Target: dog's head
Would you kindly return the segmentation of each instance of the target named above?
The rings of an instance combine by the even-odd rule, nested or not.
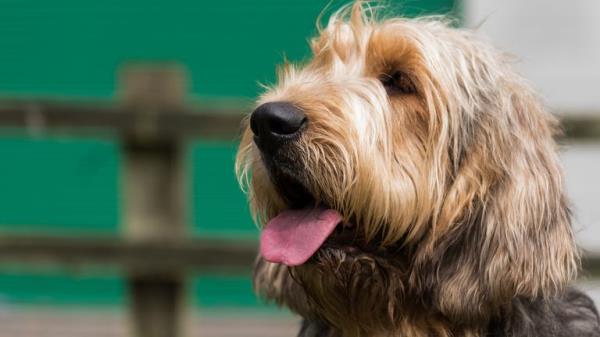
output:
[[[467,31],[455,29],[436,19],[374,19],[369,8],[360,3],[338,12],[311,42],[314,57],[303,66],[286,65],[279,70],[279,81],[260,98],[244,133],[237,160],[238,174],[247,190],[256,221],[263,229],[256,281],[260,290],[304,315],[324,319],[339,327],[361,322],[360,330],[396,324],[411,315],[401,308],[427,307],[437,316],[466,323],[486,318],[516,296],[535,297],[556,294],[575,273],[577,260],[553,135],[556,124],[523,80],[510,69],[509,58]]]

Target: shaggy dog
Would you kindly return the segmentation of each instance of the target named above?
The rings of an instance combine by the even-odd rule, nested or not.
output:
[[[455,29],[435,18],[377,20],[368,6],[359,2],[334,14],[311,42],[313,58],[303,66],[286,65],[279,70],[279,81],[260,98],[243,135],[237,160],[238,175],[247,189],[254,217],[263,229],[254,282],[258,292],[304,317],[300,337],[553,336],[567,337],[600,336],[598,313],[589,298],[566,285],[576,276],[578,260],[555,142],[556,123],[524,80],[511,70],[510,59],[468,31]]]

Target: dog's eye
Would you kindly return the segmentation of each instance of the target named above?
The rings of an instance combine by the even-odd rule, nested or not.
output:
[[[396,71],[390,74],[383,74],[380,78],[381,83],[382,83],[389,95],[406,94],[412,94],[416,92],[416,88],[411,80],[408,75],[400,71]]]

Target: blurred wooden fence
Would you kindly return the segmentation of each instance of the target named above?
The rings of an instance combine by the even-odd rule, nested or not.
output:
[[[238,138],[244,111],[238,110],[197,108],[187,103],[186,73],[177,67],[158,68],[150,66],[135,66],[124,69],[119,75],[119,98],[114,103],[0,99],[0,128],[20,128],[32,134],[58,133],[88,137],[115,137],[119,139],[123,155],[122,168],[124,187],[122,233],[121,237],[81,237],[4,234],[0,235],[0,263],[21,263],[37,265],[52,264],[63,266],[105,265],[118,268],[128,277],[134,332],[137,337],[181,337],[181,321],[184,308],[184,294],[185,275],[188,271],[242,273],[249,272],[256,253],[255,243],[244,241],[220,241],[189,238],[186,226],[187,203],[186,196],[187,179],[185,150],[189,140],[196,138],[229,140]],[[600,120],[596,117],[564,117],[565,137],[570,140],[600,139]],[[583,267],[595,274],[600,271],[600,257],[586,256]]]
[[[255,242],[228,242],[211,240],[191,239],[187,228],[187,182],[186,147],[192,138],[215,139],[234,139],[239,136],[242,114],[238,111],[215,111],[191,107],[186,104],[187,88],[186,74],[178,67],[157,68],[149,66],[135,66],[124,69],[119,75],[119,99],[114,103],[32,101],[28,100],[4,100],[0,102],[0,127],[21,128],[33,135],[51,133],[98,137],[118,137],[123,157],[121,172],[123,176],[122,234],[119,238],[107,237],[49,237],[3,234],[0,238],[0,262],[9,263],[55,264],[72,266],[107,265],[120,268],[127,276],[131,302],[130,308],[135,336],[143,337],[175,337],[181,335],[184,304],[185,274],[189,271],[217,271],[249,274],[256,253]]]

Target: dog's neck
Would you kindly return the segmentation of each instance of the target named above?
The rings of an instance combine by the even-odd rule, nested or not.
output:
[[[515,295],[494,309],[487,307],[485,311],[491,316],[475,316],[475,309],[469,316],[443,315],[438,306],[433,305],[429,295],[419,295],[399,287],[400,283],[379,284],[377,290],[369,281],[382,282],[381,276],[375,271],[365,279],[360,278],[362,270],[349,270],[343,265],[333,274],[331,266],[325,266],[329,272],[325,273],[316,269],[295,270],[282,265],[269,263],[259,258],[255,267],[255,288],[260,295],[290,309],[304,318],[303,327],[298,337],[436,337],[545,336],[598,336],[598,314],[592,301],[582,293],[572,288],[567,288],[561,293],[551,296],[534,298]],[[323,275],[337,275],[336,279],[323,278]],[[359,283],[349,284],[346,280],[354,280]],[[387,265],[378,270],[390,270]]]
[[[477,337],[486,327],[483,321],[474,326],[461,325],[454,323],[426,304],[427,300],[408,300],[403,292],[402,284],[392,284],[386,279],[387,285],[377,285],[378,291],[372,288],[376,285],[362,284],[351,284],[340,280],[352,281],[357,279],[350,277],[346,278],[342,275],[337,275],[340,279],[319,278],[314,276],[319,274],[319,270],[307,270],[308,266],[301,270],[295,270],[281,265],[268,263],[260,258],[256,264],[254,281],[256,289],[261,295],[291,309],[305,319],[305,325],[299,337],[424,337],[437,336],[441,337],[452,336]],[[374,273],[370,278],[375,282],[383,282]],[[342,268],[338,271],[342,273],[349,271]],[[385,288],[386,292],[380,292]]]

